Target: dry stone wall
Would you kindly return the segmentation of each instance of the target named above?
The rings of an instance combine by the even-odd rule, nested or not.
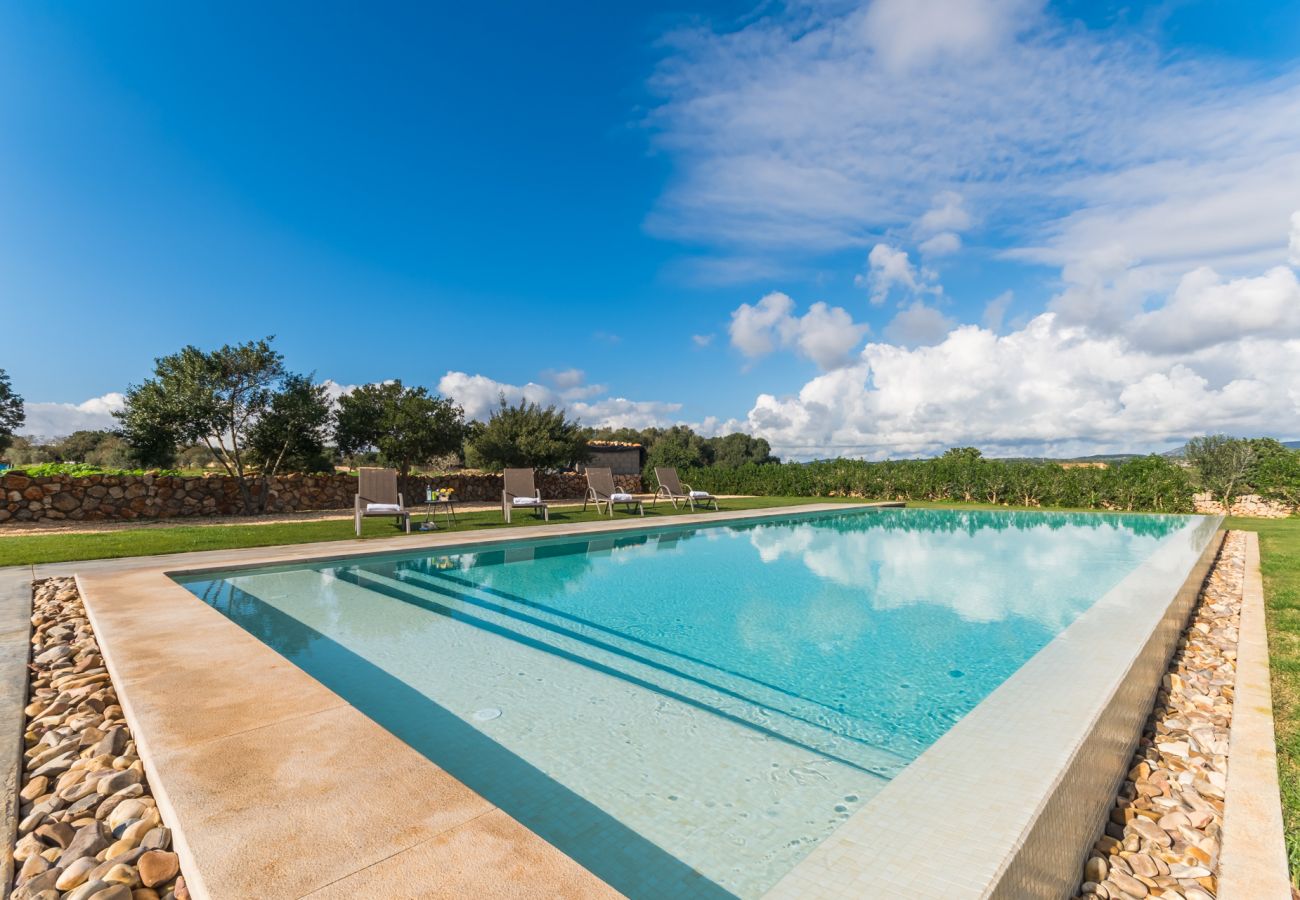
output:
[[[1194,508],[1197,513],[1209,515],[1228,515],[1261,518],[1285,518],[1295,513],[1295,508],[1278,501],[1264,498],[1254,494],[1238,496],[1233,499],[1230,509],[1225,509],[1224,504],[1209,493],[1198,493],[1193,496]]]
[[[128,520],[142,518],[207,517],[245,514],[238,480],[228,476],[105,475],[74,477],[63,475],[34,477],[18,474],[0,475],[0,525],[21,522]],[[264,489],[268,493],[264,511],[274,513],[353,508],[357,478],[344,472],[314,475],[288,474],[266,480],[249,479],[249,488],[259,503]],[[422,502],[429,487],[454,490],[454,499],[465,502],[499,502],[502,488],[502,476],[488,473],[462,473],[437,476],[411,476],[400,480],[400,488],[409,506]],[[536,483],[545,499],[581,499],[587,486],[584,476],[574,473],[539,474]],[[614,476],[620,490],[640,492],[641,476]]]

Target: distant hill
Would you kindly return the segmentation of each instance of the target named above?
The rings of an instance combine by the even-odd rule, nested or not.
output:
[[[1062,463],[1103,463],[1109,465],[1116,465],[1131,459],[1139,458],[1142,454],[1095,454],[1095,455],[1072,457],[1065,458],[1061,457],[999,457],[993,458],[1003,462]]]

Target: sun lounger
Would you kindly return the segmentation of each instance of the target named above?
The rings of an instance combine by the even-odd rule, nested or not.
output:
[[[366,517],[383,516],[394,516],[399,526],[404,522],[406,532],[410,534],[410,511],[405,507],[402,495],[398,490],[396,470],[377,468],[361,468],[359,472],[358,491],[355,496],[354,510],[356,535],[360,536],[362,519]]]
[[[656,503],[661,496],[671,501],[676,510],[678,501],[686,502],[694,512],[697,504],[707,506],[711,502],[715,511],[719,508],[716,497],[706,491],[693,490],[690,486],[681,483],[675,468],[669,467],[655,467],[655,474],[659,485],[652,506]]]
[[[626,505],[629,514],[634,508],[643,517],[644,509],[642,501],[630,493],[618,491],[615,485],[611,468],[587,468],[585,472],[588,484],[587,494],[584,499],[583,510],[585,511],[589,502],[594,502],[599,515],[603,504],[609,515],[613,517],[615,503]]]
[[[540,497],[540,491],[534,486],[534,470],[530,468],[506,468],[503,473],[502,508],[505,522],[510,524],[512,509],[526,509],[541,510],[545,521],[549,521],[549,513],[547,505]]]

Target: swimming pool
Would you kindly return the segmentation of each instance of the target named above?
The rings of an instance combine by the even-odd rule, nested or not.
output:
[[[553,539],[181,576],[179,582],[436,763],[627,895],[759,896],[1053,638],[1157,550],[1195,531],[1194,517],[872,509],[769,517],[737,523],[624,531],[595,537]]]

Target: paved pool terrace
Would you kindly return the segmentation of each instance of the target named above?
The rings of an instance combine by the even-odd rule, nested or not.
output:
[[[195,897],[293,897],[530,894],[616,896],[614,889],[170,579],[170,574],[448,547],[646,529],[643,519],[477,533],[461,533],[38,567],[37,577],[77,571],[79,585],[164,816],[176,827],[175,843]],[[1178,633],[1217,547],[1218,519],[1204,519],[1200,559],[1163,608],[1136,609],[1125,599],[1154,579],[1169,579],[1176,562],[1157,553],[1096,603],[788,873],[771,896],[1053,896],[1062,877],[1075,878],[1131,751]],[[853,508],[842,504],[810,504],[803,507],[701,514],[690,525]],[[686,868],[663,867],[665,893],[718,894]],[[582,810],[607,835],[609,854],[615,857],[640,839],[613,820]],[[987,765],[1015,742],[1017,765],[1000,770]],[[1044,682],[1059,688],[1044,698]]]

